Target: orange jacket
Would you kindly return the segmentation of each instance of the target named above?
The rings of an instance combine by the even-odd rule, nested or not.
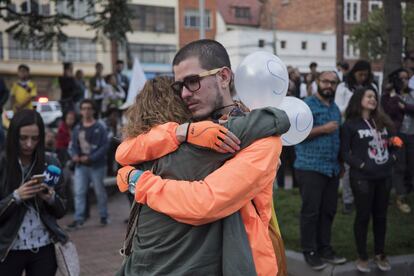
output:
[[[233,158],[229,160],[220,168],[201,181],[183,181],[162,179],[148,171],[144,172],[137,183],[135,197],[137,201],[171,217],[180,222],[195,225],[200,225],[221,219],[239,210],[245,226],[258,275],[276,275],[278,270],[274,249],[270,238],[268,229],[272,213],[272,200],[273,183],[276,173],[278,160],[282,149],[281,139],[277,137],[269,137],[255,142],[248,147],[242,150]],[[159,158],[168,153],[177,149],[179,145],[175,135],[176,123],[168,123],[154,128],[148,133],[125,141],[117,148],[116,159],[121,165],[135,164]]]

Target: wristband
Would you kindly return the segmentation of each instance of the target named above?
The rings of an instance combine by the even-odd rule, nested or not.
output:
[[[131,172],[128,178],[128,189],[131,194],[135,194],[135,190],[136,184],[138,181],[140,176],[142,175],[143,171],[139,170],[135,170]]]
[[[16,203],[20,203],[22,200],[19,194],[18,193],[17,188],[15,191],[14,189],[13,196],[14,200],[15,198]]]

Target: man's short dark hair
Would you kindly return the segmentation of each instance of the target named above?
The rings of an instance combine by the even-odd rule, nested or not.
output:
[[[317,67],[317,63],[315,62],[311,62],[309,66],[310,68],[315,67]]]
[[[65,71],[71,68],[72,66],[73,68],[73,64],[70,62],[64,62],[63,65],[63,70],[65,70]]]
[[[347,62],[343,61],[341,63],[341,61],[337,63],[337,67],[338,66],[344,69],[345,70],[349,70],[349,64]]]
[[[28,65],[24,64],[20,64],[18,67],[18,70],[27,70],[25,71],[30,72],[30,69]]]
[[[231,65],[229,56],[226,50],[222,44],[214,40],[208,39],[203,39],[191,42],[180,49],[176,54],[173,60],[173,67],[179,64],[183,61],[189,58],[194,57],[198,58],[200,64],[203,69],[210,70],[223,67],[227,67],[231,69]],[[233,76],[230,82],[230,93],[233,97],[236,93],[233,80]]]
[[[117,59],[116,64],[124,64],[124,61],[122,60],[118,60]]]
[[[173,60],[173,66],[179,65],[182,61],[192,57],[197,57],[199,61],[202,68],[208,70],[222,67],[226,67],[231,68],[230,59],[226,50],[223,45],[218,42],[214,40],[208,39],[203,39],[191,42],[180,49],[175,56]]]
[[[95,102],[91,99],[83,99],[80,103],[80,107],[81,109],[84,104],[89,104],[91,105],[93,110],[96,111],[96,109]]]
[[[96,68],[99,66],[103,67],[103,64],[101,62],[97,62],[95,65],[95,69]]]

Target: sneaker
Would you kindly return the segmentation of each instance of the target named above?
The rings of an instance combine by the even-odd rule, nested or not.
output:
[[[375,256],[374,261],[380,270],[386,272],[391,270],[391,266],[386,256],[382,254]]]
[[[322,260],[316,252],[312,251],[310,252],[304,252],[304,257],[307,264],[313,269],[317,271],[320,270],[324,269],[327,265],[326,263],[322,261]]]
[[[370,269],[368,260],[364,260],[358,259],[355,263],[357,270],[363,273],[367,273],[371,272],[371,269]]]
[[[76,220],[71,223],[72,224],[67,225],[67,229],[68,231],[75,230],[76,230],[82,227],[83,225],[83,221],[78,221]]]
[[[346,258],[339,256],[336,255],[335,251],[331,250],[330,250],[321,255],[322,260],[330,263],[336,265],[343,264],[346,262]]]
[[[100,219],[100,223],[102,226],[106,226],[108,223],[108,218],[102,218]]]
[[[407,203],[405,199],[406,198],[401,197],[397,197],[396,203],[398,208],[402,213],[406,213],[407,214],[411,212],[411,208],[410,207]]]
[[[351,203],[345,203],[343,206],[343,208],[342,213],[346,215],[350,215],[352,213],[353,209],[353,204]]]

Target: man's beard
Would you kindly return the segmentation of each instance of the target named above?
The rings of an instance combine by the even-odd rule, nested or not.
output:
[[[323,89],[320,87],[318,87],[318,94],[323,98],[327,100],[333,100],[334,96],[335,96],[335,92],[334,90],[329,88],[325,89]]]
[[[220,93],[219,92],[218,84],[216,84],[215,83],[216,95],[214,103],[214,108],[207,114],[201,114],[197,116],[195,115],[194,114],[192,118],[194,121],[198,121],[207,120],[210,118],[212,118],[213,115],[216,115],[215,112],[217,110],[224,106],[224,99],[222,94]]]

